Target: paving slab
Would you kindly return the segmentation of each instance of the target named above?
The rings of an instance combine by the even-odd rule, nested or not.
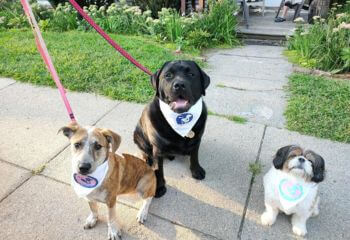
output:
[[[57,90],[53,88],[41,87],[37,87],[27,84],[17,83],[0,91],[0,97],[1,101],[0,110],[0,146],[0,158],[9,162],[14,163],[29,169],[34,169],[39,167],[63,149],[67,144],[66,140],[56,135],[59,128],[68,123],[69,121],[64,105]],[[92,124],[119,103],[105,98],[85,93],[76,93],[68,92],[68,97],[78,120],[86,124]]]
[[[164,167],[168,190],[165,196],[159,199],[155,199],[150,208],[152,213],[184,226],[209,234],[221,239],[234,239],[238,231],[251,176],[248,167],[249,163],[255,161],[264,126],[256,124],[238,124],[221,118],[209,116],[206,132],[203,138],[199,156],[201,165],[207,170],[206,180],[198,181],[193,179],[189,170],[189,159],[185,157],[178,157],[173,161],[165,160]],[[129,103],[122,103],[99,122],[98,126],[110,128],[119,133],[122,137],[120,152],[124,151],[134,153],[139,152],[132,139],[132,133],[136,123],[140,116],[143,106]],[[61,154],[48,165],[43,174],[69,183],[70,169],[69,151]],[[139,205],[129,202],[128,204],[138,207]]]
[[[209,90],[207,94],[207,104],[210,111],[221,114],[236,115],[243,117],[253,122],[264,124],[272,126],[283,127],[285,123],[285,119],[283,114],[286,105],[285,98],[285,93],[282,91],[245,91],[227,88],[222,88],[214,87]]]
[[[292,71],[292,66],[283,55],[283,47],[248,45],[240,48],[221,50],[207,53],[209,66],[206,70],[211,78],[211,84],[207,91],[206,101],[210,110],[219,114],[238,115],[249,119],[250,121],[278,127],[284,127],[285,119],[283,115],[286,104],[284,89],[288,82],[288,76]]]
[[[6,197],[32,175],[31,174],[30,172],[26,170],[2,161],[0,161],[0,187],[1,185],[0,192],[0,201]]]
[[[245,45],[243,46],[239,46],[233,49],[211,49],[206,51],[205,54],[207,57],[211,57],[213,55],[224,55],[241,56],[250,57],[267,58],[284,59],[283,52],[285,49],[284,47],[274,46],[269,46]]]
[[[52,239],[69,240],[73,239],[78,240],[80,239],[103,240],[107,239],[107,232],[106,213],[105,206],[100,205],[101,218],[95,228],[88,230],[83,229],[84,222],[89,213],[88,205],[85,200],[77,198],[70,186],[55,181],[42,176],[35,176],[29,180],[0,204],[0,235],[2,240],[9,240],[36,239],[41,240]],[[133,240],[140,239],[149,240],[168,239],[213,240],[214,238],[194,230],[188,229],[157,217],[150,214],[145,224],[141,225],[136,222],[136,218],[137,210],[118,203],[117,208],[117,221],[121,226],[123,234],[122,240]]]
[[[227,75],[231,76],[244,77],[248,78],[251,77],[256,80],[252,83],[259,82],[260,79],[267,80],[280,81],[285,82],[287,76],[292,70],[292,65],[288,63],[287,59],[281,58],[268,58],[264,56],[265,52],[261,51],[256,53],[256,56],[238,56],[230,54],[214,54],[210,56],[207,60],[209,64],[208,73],[211,78],[213,73],[213,83],[219,83],[222,75],[227,79]],[[275,52],[280,53],[280,49],[278,46]],[[255,47],[259,50],[259,45]],[[245,78],[244,81],[248,81]]]
[[[252,189],[252,193],[248,207],[248,213],[245,222],[242,234],[242,239],[257,239],[257,235],[261,239],[296,239],[293,235],[289,217],[281,213],[273,227],[265,227],[260,224],[260,216],[264,210],[264,200],[262,180],[263,175],[268,171],[271,166],[273,156],[280,147],[291,144],[297,144],[304,148],[313,150],[318,153],[325,159],[326,167],[326,176],[325,181],[321,183],[319,188],[320,198],[320,215],[314,218],[310,218],[307,223],[308,234],[307,239],[323,240],[338,239],[350,239],[350,195],[348,183],[350,175],[349,174],[350,163],[349,159],[350,153],[350,144],[344,144],[302,135],[298,133],[285,130],[267,127],[266,133],[262,147],[260,162],[264,165],[262,173],[258,176]]]
[[[0,77],[0,90],[5,88],[9,86],[10,85],[15,83],[15,80],[8,78],[4,78]]]

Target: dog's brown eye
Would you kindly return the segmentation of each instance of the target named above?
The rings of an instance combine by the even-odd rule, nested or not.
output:
[[[100,144],[96,143],[95,144],[95,150],[100,150],[102,147]]]
[[[172,76],[172,73],[169,72],[165,74],[165,77],[168,78],[172,78],[173,74]]]
[[[79,142],[78,142],[74,144],[74,146],[77,150],[78,149],[81,147],[81,143]]]

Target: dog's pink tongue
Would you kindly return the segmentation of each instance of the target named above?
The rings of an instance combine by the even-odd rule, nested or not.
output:
[[[188,101],[183,99],[179,99],[171,103],[173,109],[185,108],[188,102]]]

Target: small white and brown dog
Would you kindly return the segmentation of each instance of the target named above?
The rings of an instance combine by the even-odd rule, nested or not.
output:
[[[146,220],[150,204],[156,189],[156,178],[153,170],[143,160],[131,155],[125,154],[121,156],[115,153],[121,142],[121,137],[110,130],[92,127],[82,127],[75,123],[72,123],[67,126],[61,128],[60,131],[69,138],[71,144],[72,158],[72,186],[79,197],[83,197],[88,201],[91,212],[85,222],[84,229],[92,228],[96,225],[98,218],[98,209],[97,202],[104,203],[108,206],[108,239],[115,240],[121,236],[121,231],[116,221],[116,198],[120,195],[137,193],[143,200],[143,204],[137,215],[137,222],[142,223]]]
[[[324,180],[325,163],[323,158],[319,155],[310,150],[305,151],[297,145],[291,145],[280,148],[277,152],[273,160],[273,166],[266,174],[263,180],[265,195],[265,211],[261,217],[262,224],[269,226],[274,223],[280,210],[288,215],[292,214],[292,221],[293,231],[296,235],[303,236],[307,234],[306,223],[307,219],[312,216],[317,216],[319,212],[319,207],[318,184]]]

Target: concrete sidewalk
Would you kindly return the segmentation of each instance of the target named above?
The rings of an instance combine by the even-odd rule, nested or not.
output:
[[[281,215],[276,224],[270,228],[261,227],[259,217],[264,207],[260,174],[251,186],[251,174],[248,170],[248,164],[257,161],[264,165],[263,174],[270,166],[271,158],[277,149],[285,144],[296,143],[309,147],[320,153],[327,161],[327,179],[321,186],[321,216],[309,220],[308,225],[309,234],[307,239],[349,239],[350,197],[347,184],[350,149],[349,145],[313,138],[273,127],[253,123],[239,124],[217,117],[210,116],[200,152],[200,160],[207,173],[205,181],[192,180],[188,167],[188,158],[180,158],[175,161],[165,163],[165,172],[169,191],[164,197],[153,202],[150,209],[151,215],[144,226],[136,223],[136,209],[140,203],[125,202],[118,205],[118,219],[123,229],[123,239],[237,239],[237,235],[242,239],[294,239],[288,217]],[[56,89],[37,87],[1,79],[0,134],[0,185],[0,239],[106,239],[107,229],[104,218],[93,230],[82,230],[83,223],[89,212],[85,201],[77,198],[69,185],[70,156],[67,139],[60,135],[56,135],[58,129],[67,123],[68,119]],[[138,151],[132,141],[132,132],[143,108],[142,105],[114,101],[89,94],[69,93],[69,98],[81,124],[94,124],[112,129],[120,134],[123,139],[120,150],[132,153]],[[247,214],[243,216],[245,209]]]

